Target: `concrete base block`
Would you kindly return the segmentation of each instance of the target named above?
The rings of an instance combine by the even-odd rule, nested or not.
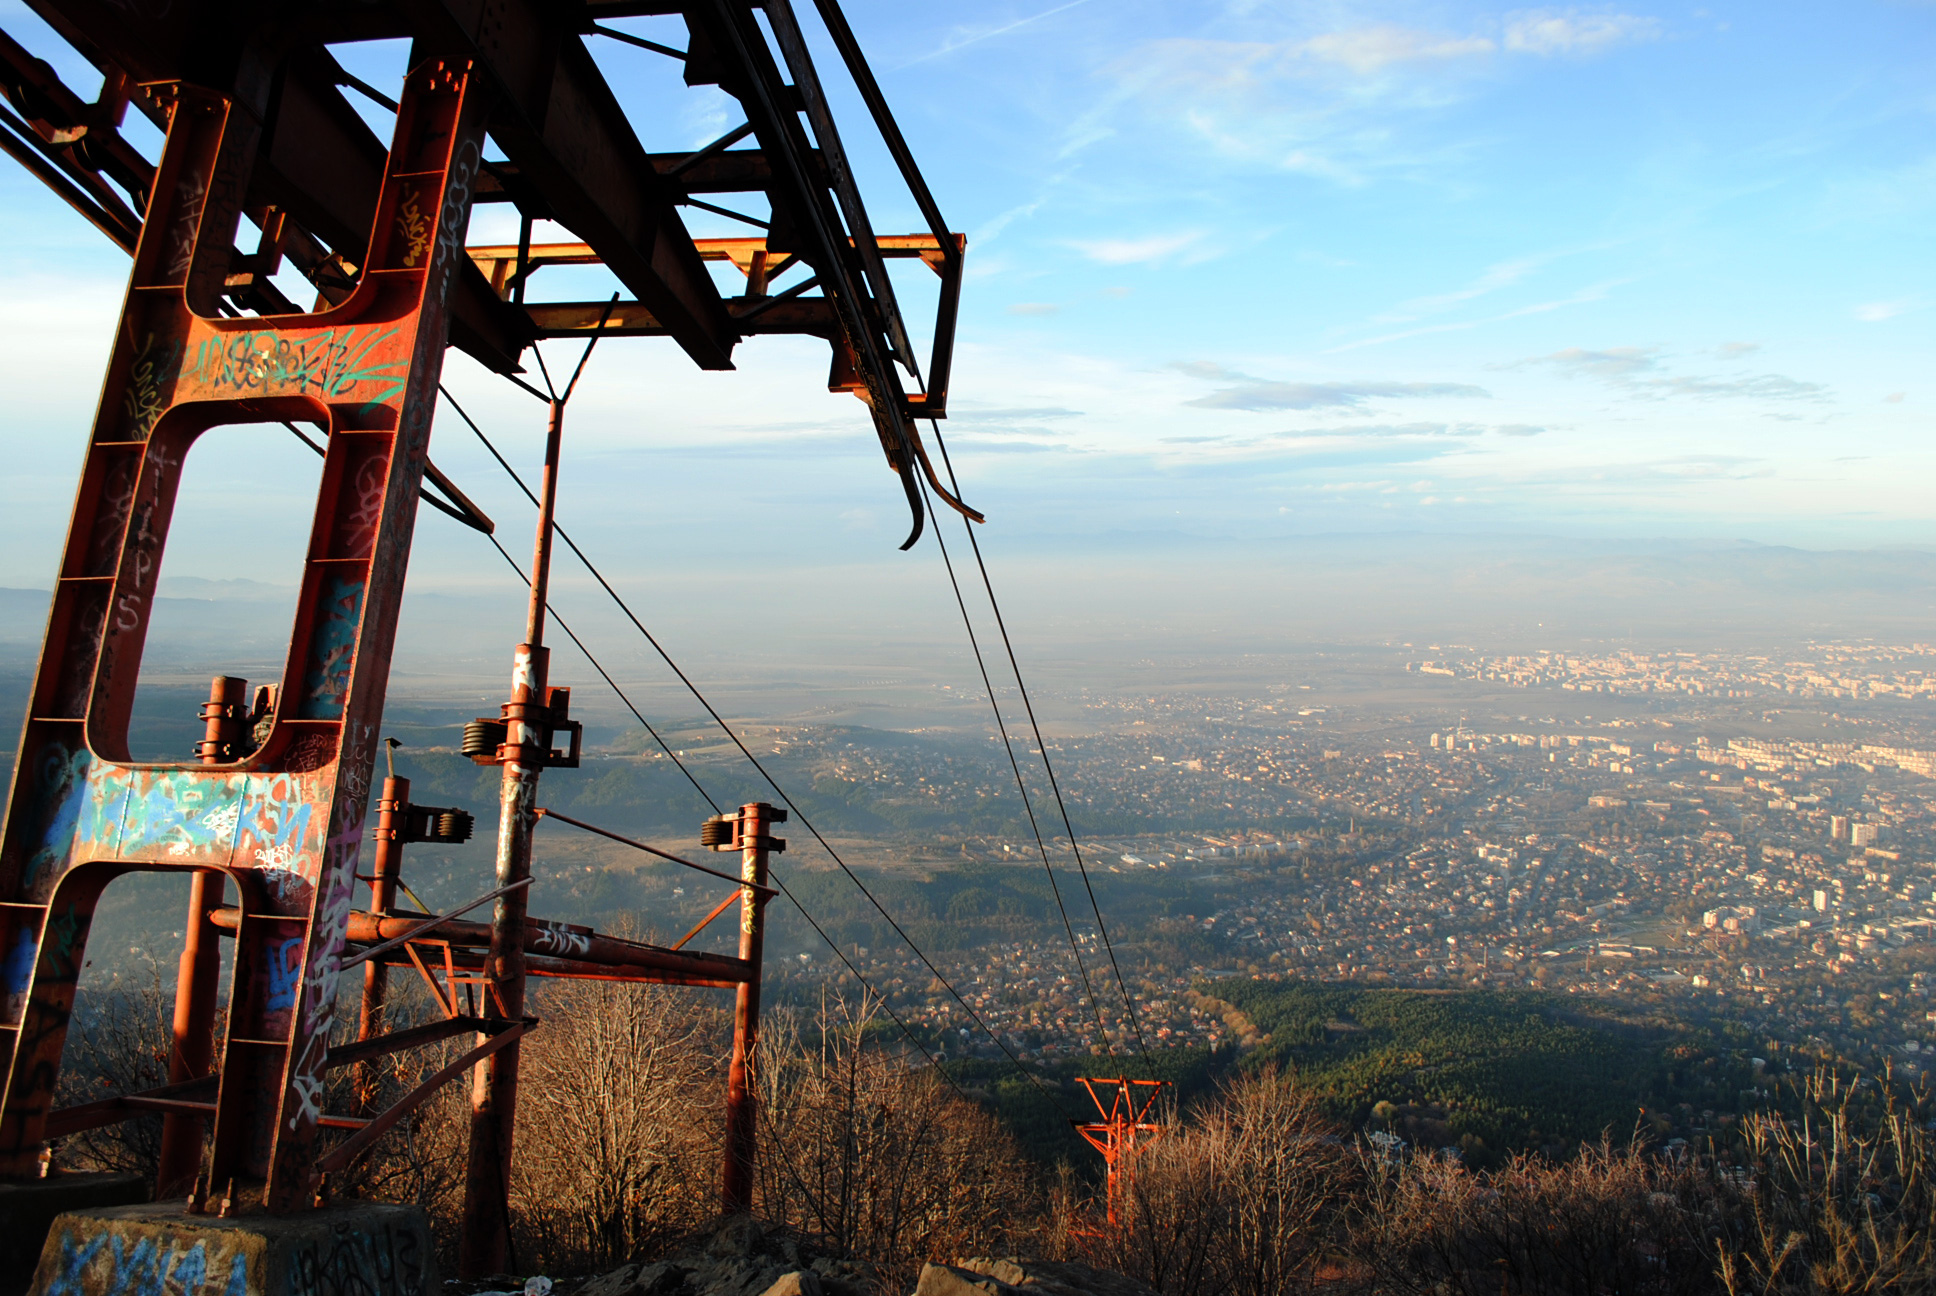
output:
[[[388,1296],[437,1296],[435,1251],[426,1216],[419,1207],[351,1202],[289,1216],[251,1215],[228,1219],[186,1213],[182,1202],[162,1204],[67,1212],[52,1222],[30,1290],[31,1296]]]
[[[145,1176],[137,1174],[66,1173],[39,1180],[0,1181],[0,1296],[18,1296],[25,1292],[53,1220],[64,1212],[144,1203],[150,1194]]]

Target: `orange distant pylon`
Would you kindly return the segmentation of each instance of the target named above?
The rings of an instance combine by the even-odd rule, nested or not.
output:
[[[1129,1163],[1137,1147],[1162,1134],[1166,1126],[1149,1118],[1164,1090],[1173,1086],[1168,1081],[1077,1077],[1077,1081],[1088,1090],[1103,1120],[1091,1123],[1070,1121],[1079,1134],[1104,1157],[1107,1168],[1107,1223],[1113,1227],[1118,1223],[1119,1192],[1126,1184],[1130,1170]],[[1097,1086],[1115,1086],[1107,1104]]]

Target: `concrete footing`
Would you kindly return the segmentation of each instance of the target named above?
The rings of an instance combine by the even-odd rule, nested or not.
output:
[[[418,1207],[352,1202],[288,1216],[251,1215],[232,1218],[187,1214],[181,1201],[163,1204],[65,1212],[52,1221],[30,1289],[31,1296],[247,1296],[437,1296],[434,1246],[425,1214]]]
[[[0,1182],[0,1296],[19,1296],[26,1291],[53,1219],[65,1212],[128,1205],[147,1201],[149,1193],[146,1178],[140,1174],[62,1173],[43,1179]]]

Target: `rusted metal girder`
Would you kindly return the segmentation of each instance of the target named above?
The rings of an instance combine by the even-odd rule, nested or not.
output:
[[[756,961],[702,952],[687,953],[527,917],[523,939],[527,959],[537,956],[561,959],[586,968],[602,968],[617,977],[641,971],[693,977],[691,984],[736,985],[759,975]],[[407,913],[380,915],[353,910],[345,927],[348,946],[371,946],[405,936],[422,923],[425,915]],[[493,927],[490,923],[449,920],[422,935],[425,944],[449,944],[471,952],[459,954],[460,966],[482,966],[474,952],[488,948]],[[211,911],[212,926],[231,934],[240,920],[240,911],[231,906]],[[382,960],[387,966],[411,966],[407,956],[399,953]]]
[[[561,25],[569,10],[537,0],[504,0],[486,7],[474,0],[400,0],[397,6],[423,40],[446,56],[471,59],[493,90],[492,136],[527,182],[543,194],[552,216],[597,249],[602,259],[702,369],[728,369],[738,336],[717,290],[701,264],[674,203],[674,191],[661,178],[579,35]]]
[[[526,974],[732,987],[737,993],[727,1198],[749,1192],[765,854],[770,807],[745,807],[740,958],[661,948],[526,918],[535,769],[577,760],[582,733],[547,680],[541,629],[563,402],[554,403],[532,608],[512,699],[484,742],[505,769],[496,911],[490,924],[438,920],[430,932],[392,904],[408,784],[385,787],[370,914],[350,910],[401,592],[420,497],[488,534],[492,526],[425,457],[445,347],[511,374],[533,338],[583,332],[672,336],[702,367],[729,368],[735,342],[756,333],[815,333],[833,344],[831,387],[863,395],[921,528],[917,470],[941,491],[912,420],[943,414],[963,242],[941,223],[832,0],[814,0],[915,195],[931,235],[875,237],[793,12],[785,0],[693,0],[683,6],[551,5],[539,0],[391,0],[246,10],[205,0],[128,7],[115,0],[28,0],[104,77],[94,103],[68,92],[49,67],[0,35],[0,144],[133,255],[131,275],[58,576],[0,843],[0,1176],[34,1174],[47,1136],[147,1111],[165,1114],[162,1190],[283,1212],[309,1207],[325,1190],[319,1174],[345,1164],[444,1080],[480,1063],[471,1184],[495,1187],[466,1229],[468,1272],[502,1246],[504,1198]],[[218,679],[198,762],[133,763],[125,737],[183,457],[212,426],[275,423],[317,427],[323,466],[288,653],[276,683],[245,709],[240,680]],[[104,886],[137,869],[195,874],[168,1086],[75,1109],[50,1110],[89,923]],[[744,104],[749,123],[697,152],[648,154],[584,45],[592,19],[629,12],[685,15],[687,83],[721,85]],[[462,244],[473,201],[513,201],[526,221],[559,220],[636,298],[597,309],[524,300],[531,258],[467,254]],[[383,1112],[350,1117],[320,1111],[325,1070],[469,1030],[479,1037],[470,1052]],[[884,267],[893,256],[921,257],[944,279],[926,390]],[[702,194],[760,192],[772,206],[763,239],[694,242],[678,212]],[[330,42],[398,38],[413,42],[404,88],[395,104],[343,71]],[[409,965],[428,977],[448,1022],[383,1035],[384,967]],[[370,964],[358,1044],[328,1049],[338,976],[359,959]],[[222,1048],[213,1049],[215,931],[235,937],[235,970]],[[163,129],[162,155],[152,164],[118,132],[129,109]],[[396,113],[388,148],[341,92],[349,84]],[[717,255],[746,274],[746,293],[726,298],[705,265]],[[316,1156],[319,1128],[355,1130],[349,1141]],[[316,293],[307,307],[291,299],[291,266]],[[485,120],[508,161],[485,161]],[[428,474],[451,502],[421,494]],[[422,952],[441,953],[441,985]]]
[[[276,1211],[300,1209],[314,1198],[312,1150],[337,976],[434,394],[446,344],[445,313],[484,132],[466,68],[427,61],[409,75],[364,273],[348,299],[322,312],[267,320],[219,317],[230,248],[258,145],[272,48],[245,48],[234,81],[261,92],[254,101],[182,85],[170,95],[169,128],[86,461],[0,842],[0,918],[6,965],[28,968],[25,985],[9,986],[7,1089],[0,1103],[0,1175],[34,1173],[92,910],[109,880],[132,869],[218,871],[238,885],[242,915],[207,1180]],[[221,765],[136,765],[127,758],[127,725],[165,537],[185,455],[201,432],[224,423],[259,423],[266,417],[316,422],[329,434],[294,630],[262,745]]]

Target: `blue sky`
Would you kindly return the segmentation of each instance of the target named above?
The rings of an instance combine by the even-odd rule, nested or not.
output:
[[[970,241],[949,438],[971,499],[989,510],[991,544],[1051,550],[1068,535],[1181,533],[1241,540],[1353,531],[1719,538],[1833,547],[1936,543],[1930,438],[1936,310],[1936,5],[1904,3],[1506,8],[1453,4],[853,3],[848,11],[946,214]],[[858,403],[824,392],[824,346],[766,339],[743,345],[734,374],[698,374],[665,342],[612,342],[601,349],[573,415],[565,515],[618,566],[645,572],[650,556],[793,557],[851,574],[893,572],[903,510]],[[0,168],[0,371],[10,392],[3,584],[46,584],[126,269],[122,256],[20,171]],[[692,148],[737,123],[723,95],[684,89],[668,60],[601,40],[594,49],[654,149]],[[526,463],[538,454],[538,407],[453,356],[451,385]],[[432,456],[522,535],[524,516],[460,426],[441,416]],[[444,588],[495,579],[493,556],[450,528],[423,527],[413,573]],[[880,230],[918,227],[876,148],[858,147]],[[402,51],[373,46],[342,53],[369,80],[394,80]],[[216,508],[241,479],[217,473],[189,494]],[[23,9],[7,3],[7,30],[52,53]],[[279,578],[232,551],[204,571]],[[680,25],[641,19],[631,29],[682,44]],[[485,213],[472,241],[507,237],[502,213]],[[696,233],[735,232],[707,216]]]

